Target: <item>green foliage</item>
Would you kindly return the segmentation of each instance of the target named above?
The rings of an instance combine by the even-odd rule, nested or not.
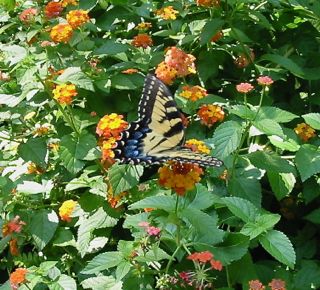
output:
[[[299,0],[277,1],[211,1],[211,7],[194,0],[181,1],[101,0],[78,1],[77,5],[67,4],[58,15],[50,15],[49,1],[0,0],[0,173],[0,254],[1,289],[72,289],[115,290],[148,289],[249,289],[249,280],[260,280],[266,287],[274,279],[284,280],[287,289],[300,290],[320,288],[319,250],[317,246],[319,233],[320,169],[319,133],[320,127],[320,62],[319,58],[320,4],[316,1]],[[212,155],[224,161],[221,168],[197,168],[192,172],[186,167],[169,165],[137,165],[113,163],[114,144],[107,144],[111,137],[120,138],[119,120],[108,123],[101,117],[116,113],[129,123],[137,119],[138,106],[145,77],[150,71],[160,78],[172,77],[169,88],[185,118],[186,140],[194,138],[204,141]],[[73,22],[67,14],[78,9],[87,9],[90,20],[72,28],[72,36],[60,31],[55,39],[52,28],[60,23]],[[27,279],[19,285],[10,285],[9,276],[18,268],[27,268]],[[185,86],[200,86],[207,91],[202,97],[187,98]],[[164,20],[159,9],[169,6],[177,11]],[[250,83],[254,88],[245,93],[236,88],[239,83]],[[189,55],[168,56],[171,47],[177,47]],[[139,33],[150,36],[149,42],[140,44],[136,38]],[[164,61],[175,77],[161,70],[159,64]],[[212,110],[204,117],[199,113],[207,104]],[[269,76],[273,82],[268,84],[261,83],[260,76]],[[201,253],[203,259],[191,261],[194,253]],[[195,66],[183,67],[183,61],[194,62]]]

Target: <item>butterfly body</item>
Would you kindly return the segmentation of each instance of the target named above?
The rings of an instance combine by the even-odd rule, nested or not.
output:
[[[131,123],[123,133],[114,150],[116,159],[121,163],[125,163],[138,164],[142,163],[149,164],[159,164],[169,160],[175,160],[180,162],[195,163],[205,166],[214,166],[218,167],[222,165],[221,161],[211,156],[194,152],[186,148],[182,147],[185,137],[184,127],[174,99],[169,90],[162,82],[150,73],[146,78],[138,111],[138,120]]]

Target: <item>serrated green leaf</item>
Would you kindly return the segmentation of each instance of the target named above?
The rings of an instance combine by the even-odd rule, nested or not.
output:
[[[207,209],[208,208],[214,204],[215,199],[212,193],[208,191],[208,189],[204,186],[200,184],[197,184],[196,187],[196,191],[197,191],[196,195],[192,201],[188,206],[188,207],[195,208],[201,210]]]
[[[34,241],[34,243],[38,250],[42,250],[49,242],[53,237],[58,225],[59,221],[57,214],[53,211],[42,209],[32,213],[30,224],[28,229]]]
[[[227,121],[218,126],[214,134],[213,138],[208,140],[208,145],[213,145],[214,149],[214,155],[222,159],[228,156],[237,149],[240,144],[241,137],[242,133],[242,126],[238,123],[234,121]]]
[[[224,197],[226,198],[222,198],[222,200],[228,208],[233,214],[241,219],[246,222],[254,221],[258,216],[259,215],[259,211],[257,207],[254,204],[247,200],[239,197]]]
[[[296,257],[294,249],[291,242],[285,234],[279,231],[273,230],[269,230],[266,234],[261,236],[259,240],[264,249],[276,259],[282,263],[288,266],[293,269],[295,262]]]
[[[229,113],[230,113],[234,114],[244,119],[250,120],[254,120],[256,113],[249,108],[249,107],[242,105],[233,105],[229,111]]]
[[[202,31],[200,35],[200,45],[203,45],[209,43],[211,39],[217,32],[221,30],[225,22],[224,21],[224,20],[218,18],[214,18],[206,23],[202,30]]]
[[[75,85],[79,88],[86,89],[84,90],[94,91],[93,83],[91,79],[84,73],[82,72],[80,67],[70,67],[66,69],[65,69],[63,73],[57,78],[57,82],[64,83],[71,83]]]
[[[68,171],[74,174],[78,173],[84,166],[86,164],[81,160],[84,160],[91,149],[96,146],[96,142],[95,138],[91,135],[84,132],[84,133],[79,136],[69,135],[63,136],[61,140],[60,145],[59,152],[61,161]]]
[[[229,181],[228,185],[228,189],[231,194],[235,196],[243,198],[253,203],[256,207],[260,208],[261,206],[261,201],[262,197],[261,192],[261,186],[258,180],[245,176],[233,176]]]
[[[306,123],[312,127],[313,129],[320,130],[320,113],[311,113],[303,115],[302,116]]]
[[[241,233],[250,237],[250,241],[251,240],[257,237],[271,228],[277,223],[278,223],[280,219],[280,215],[274,214],[264,214],[257,217],[254,222],[249,222],[243,226],[243,227],[240,232]]]
[[[296,179],[293,173],[285,173],[269,172],[271,171],[267,172],[267,173],[270,185],[271,185],[272,190],[279,201],[289,194],[293,189],[296,182]]]
[[[262,106],[264,107],[261,107],[257,116],[257,120],[260,120],[269,119],[279,123],[286,123],[291,121],[296,118],[298,118],[298,116],[290,112],[274,107]]]
[[[126,44],[118,43],[117,43],[113,40],[106,40],[103,44],[103,45],[96,49],[93,53],[95,55],[117,55],[115,54],[126,52],[129,48],[130,46]]]
[[[216,246],[212,246],[201,244],[196,244],[195,249],[200,252],[200,251],[204,251],[208,250],[214,254],[214,259],[221,261],[223,265],[228,265],[232,262],[240,259],[247,253],[249,245],[249,237],[246,236],[239,233],[228,233],[225,237],[222,243],[221,243]]]
[[[286,160],[281,158],[281,157],[274,154],[269,154],[265,152],[261,151],[257,151],[252,153],[248,154],[248,157],[253,165],[258,168],[266,170],[271,172],[286,173],[295,173],[295,169],[293,165],[292,165]]]
[[[272,145],[276,146],[278,148],[292,152],[294,152],[298,151],[300,147],[298,143],[292,139],[290,138],[284,139],[280,137],[275,135],[268,136],[268,137]]]
[[[115,287],[117,283],[113,276],[101,276],[103,275],[96,277],[92,277],[84,280],[81,282],[81,286],[85,289],[100,290],[117,290],[113,287]]]
[[[252,122],[253,124],[258,130],[267,135],[276,135],[282,137],[284,136],[283,131],[280,125],[275,121],[270,119],[266,119],[260,120],[261,119],[257,119]]]
[[[194,232],[195,236],[193,239],[194,242],[200,243],[217,244],[223,240],[224,232],[218,228],[217,223],[217,218],[211,216],[199,210],[192,208],[186,208],[181,211],[180,216],[188,220],[190,229]]]
[[[121,262],[120,262],[116,269],[116,275],[117,281],[121,281],[128,273],[130,270],[132,266],[130,262],[128,261],[123,261]]]
[[[311,176],[320,172],[320,149],[315,146],[307,144],[301,146],[296,155],[295,159],[296,165],[301,176],[302,181],[304,181],[311,177]]]
[[[93,258],[81,272],[83,274],[96,274],[100,272],[110,268],[115,267],[120,264],[123,260],[124,259],[120,253],[116,251],[109,251],[111,252],[106,252],[98,255]]]
[[[112,227],[116,225],[117,221],[118,220],[107,215],[107,213],[101,208],[99,208],[94,214],[90,216],[86,219],[82,218],[79,220],[78,237],[77,243],[78,247],[81,257],[83,257],[88,251],[89,246],[90,242],[93,238],[92,232],[96,229],[108,227]]]
[[[114,194],[116,195],[131,188],[135,186],[139,183],[139,179],[141,175],[142,177],[143,171],[143,167],[140,165],[124,165],[114,164],[108,171],[108,177]]]
[[[63,273],[55,283],[56,284],[58,284],[61,288],[59,289],[68,290],[77,290],[77,288],[76,281],[71,277],[64,274]],[[53,290],[57,290],[60,288],[58,287],[54,287],[56,286],[50,287],[49,285],[49,289]]]
[[[22,158],[26,161],[31,161],[41,166],[45,166],[46,162],[45,160],[47,153],[47,146],[46,142],[44,138],[29,138],[26,143],[20,145],[18,149],[18,151],[21,157]]]
[[[134,203],[129,206],[130,210],[137,209],[150,208],[161,209],[170,212],[170,211],[174,211],[175,207],[176,199],[172,196],[151,196],[139,201]]]
[[[313,211],[304,217],[304,219],[308,220],[315,224],[320,224],[320,208],[314,210]]]

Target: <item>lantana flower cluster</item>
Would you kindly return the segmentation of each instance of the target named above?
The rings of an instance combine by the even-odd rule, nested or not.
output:
[[[80,9],[78,10],[72,10],[67,13],[66,18],[66,23],[60,23],[51,28],[50,36],[53,41],[57,43],[66,43],[70,40],[73,35],[73,31],[89,21],[90,19],[89,14],[88,16],[88,11]],[[63,0],[59,2],[51,1],[49,2],[44,9],[45,16],[49,19],[55,18],[60,16],[66,6],[71,5],[77,5],[77,1],[69,1]]]
[[[314,129],[309,125],[303,122],[304,123],[299,123],[294,129],[295,133],[305,142],[306,142],[310,139],[316,136],[315,129]]]
[[[200,119],[201,124],[202,124],[210,128],[212,126],[217,122],[219,122],[223,121],[225,117],[225,113],[221,107],[217,105],[209,104],[205,105],[202,105],[198,111],[197,114]]]
[[[210,150],[208,146],[202,141],[195,139],[190,139],[186,141],[184,146],[187,148],[191,149],[192,151],[201,153],[205,154],[209,154],[210,152]]]
[[[137,35],[133,38],[133,39],[131,43],[133,46],[138,47],[146,48],[152,46],[153,44],[153,42],[152,37],[145,33],[141,33]]]
[[[113,150],[116,144],[116,141],[120,139],[122,132],[127,128],[128,124],[127,122],[123,120],[123,116],[115,113],[112,113],[101,118],[97,125],[96,132],[101,139],[102,157],[103,161],[109,161],[110,164],[114,163],[114,158],[115,156]]]
[[[176,19],[179,12],[172,7],[174,6],[167,6],[162,8],[154,11],[155,15],[156,15],[160,18],[164,20],[174,20]]]
[[[183,86],[182,89],[181,93],[179,95],[189,100],[194,101],[200,100],[208,95],[206,89],[202,87],[197,85],[195,86],[191,86],[185,85],[187,86]]]
[[[158,170],[159,176],[159,184],[164,187],[169,189],[173,189],[177,194],[183,196],[186,192],[186,191],[190,190],[194,188],[195,184],[201,180],[201,176],[203,173],[203,169],[196,164],[176,162],[177,161],[170,161]]]
[[[77,204],[78,204],[76,201],[72,200],[67,200],[63,202],[59,209],[59,215],[62,221],[70,222],[72,218],[71,219],[72,214],[76,208]]]
[[[196,72],[195,65],[194,63],[196,59],[193,55],[185,53],[184,51],[179,48],[175,47],[170,47],[166,52],[165,56],[165,60],[158,65],[155,72],[156,76],[165,83],[170,85],[176,77],[184,77],[188,75]]]
[[[70,105],[72,102],[74,97],[77,96],[78,92],[77,94],[76,86],[73,84],[59,84],[61,85],[56,85],[52,92],[53,93],[53,97],[59,104],[66,105]]]
[[[208,7],[212,7],[216,6],[216,7],[220,5],[220,0],[198,0],[196,1],[198,6]]]
[[[281,279],[272,279],[272,280],[268,285],[271,289],[272,290],[286,290],[286,286],[285,281],[284,281]],[[251,280],[248,282],[249,286],[249,290],[265,290],[266,288],[258,279],[256,280]]]
[[[26,275],[28,271],[26,268],[18,268],[10,274],[10,279],[9,277],[11,288],[14,290],[18,289],[20,285],[26,282],[27,282],[26,277]]]

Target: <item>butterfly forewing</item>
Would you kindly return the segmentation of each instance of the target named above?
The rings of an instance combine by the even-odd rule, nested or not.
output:
[[[157,163],[164,162],[168,160],[174,160],[182,162],[186,162],[195,163],[206,166],[221,166],[223,162],[213,157],[208,155],[196,153],[182,147],[184,139],[184,129],[180,115],[173,97],[167,87],[158,79],[149,73],[146,78],[141,99],[139,103],[138,114],[139,119],[131,124],[127,130],[123,132],[121,140],[117,142],[117,148],[115,151],[116,158],[125,163],[138,163],[142,162],[149,163]]]

